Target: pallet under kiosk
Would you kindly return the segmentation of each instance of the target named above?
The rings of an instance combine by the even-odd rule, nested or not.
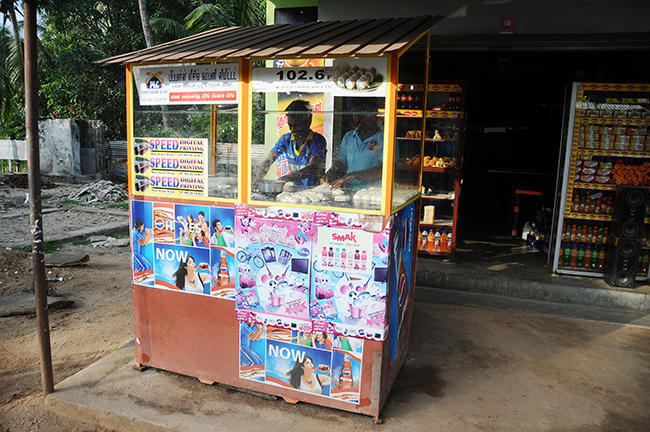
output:
[[[133,260],[133,292],[137,363],[236,387],[368,415],[377,420],[407,352],[413,307],[421,170],[401,169],[406,160],[422,154],[423,141],[396,140],[396,102],[398,77],[423,88],[427,81],[429,33],[434,17],[404,19],[345,21],[249,28],[223,28],[103,61],[127,65],[127,129],[129,145],[129,182]],[[406,126],[422,129],[424,120]]]

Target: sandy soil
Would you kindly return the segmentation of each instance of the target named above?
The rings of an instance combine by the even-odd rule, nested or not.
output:
[[[67,309],[50,311],[50,318],[53,370],[55,383],[75,373],[129,341],[132,337],[133,321],[129,272],[129,248],[96,248],[66,244],[62,251],[81,251],[90,254],[90,261],[85,266],[66,268],[52,268],[49,276],[60,276],[64,278],[63,282],[50,283],[49,289],[66,298],[75,300],[74,307]],[[36,319],[34,315],[0,318],[0,397],[0,431],[105,431],[106,429],[60,417],[46,410],[43,405],[41,389],[38,340],[36,336]],[[27,252],[0,250],[0,294],[31,289],[31,258]]]

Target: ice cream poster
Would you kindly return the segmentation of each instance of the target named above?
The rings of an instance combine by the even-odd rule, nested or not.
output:
[[[244,321],[253,321],[304,330],[311,330],[309,307],[310,261],[313,211],[273,207],[263,209],[249,208],[243,204],[235,207],[235,228],[237,272],[236,283],[237,318]]]
[[[341,219],[339,215],[324,219],[320,213],[317,217],[317,237],[312,254],[313,266],[311,277],[310,312],[313,322],[313,331],[324,331],[379,340],[384,340],[386,324],[386,302],[387,290],[390,224],[373,222],[373,229],[379,228],[380,232],[369,232],[360,228],[341,228],[341,224],[361,227],[361,221]]]
[[[363,348],[363,340],[344,337],[321,332],[317,333],[302,332],[283,328],[262,325],[243,321],[240,325],[240,354],[239,377],[290,389],[352,403],[359,403]]]
[[[134,193],[139,195],[184,198],[198,198],[207,196],[208,138],[151,138],[143,137],[134,139],[133,145],[134,157],[132,170]]]
[[[131,222],[130,226],[132,254],[132,273],[134,283],[145,285],[152,285],[154,281],[153,253],[154,251],[153,243],[154,239],[154,234],[152,216],[152,202],[133,200],[131,202]]]

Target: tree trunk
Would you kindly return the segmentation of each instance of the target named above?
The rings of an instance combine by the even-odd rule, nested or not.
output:
[[[144,37],[145,37],[145,41],[148,48],[154,46],[154,42],[152,30],[150,24],[146,1],[147,0],[138,0],[139,9]],[[162,118],[163,126],[165,130],[169,130],[170,123],[168,114],[164,112],[166,110],[166,106],[161,106],[162,113]]]

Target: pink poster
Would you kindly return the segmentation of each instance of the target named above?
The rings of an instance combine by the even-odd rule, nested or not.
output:
[[[236,279],[236,296],[237,319],[305,331],[311,331],[311,323],[309,309],[309,295],[312,239],[313,235],[313,211],[280,207],[257,208],[238,204],[235,208],[235,233],[237,274]]]
[[[313,268],[311,279],[310,313],[312,318],[314,331],[320,331],[378,340],[384,340],[386,325],[386,302],[388,286],[389,248],[390,222],[388,218],[345,213],[325,212],[317,212],[314,219],[315,231],[312,252]]]

